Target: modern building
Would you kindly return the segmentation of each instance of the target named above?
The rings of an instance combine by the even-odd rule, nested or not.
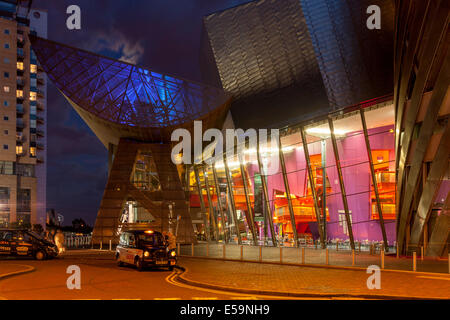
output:
[[[31,8],[28,1],[7,1],[0,1],[0,136],[0,226],[8,226],[12,225],[27,226],[34,224],[40,224],[45,228],[46,218],[46,89],[46,76],[38,66],[36,57],[31,49],[28,34],[37,34],[42,37],[47,37],[47,12]]]
[[[450,89],[450,60],[449,45],[450,41],[449,20],[450,5],[448,1],[396,1],[395,40],[395,78],[395,87],[394,102],[396,113],[396,130],[395,145],[396,151],[397,185],[396,196],[397,236],[400,250],[404,252],[416,251],[419,247],[424,246],[426,255],[439,256],[448,251],[450,220],[450,168],[449,164],[450,142]]]
[[[375,1],[382,9],[382,30],[367,30],[365,8],[374,1],[296,0],[271,1],[258,0],[206,16],[202,38],[201,63],[206,85],[169,76],[36,37],[30,39],[41,65],[51,79],[110,152],[110,173],[94,230],[94,242],[117,241],[117,231],[125,227],[152,227],[168,230],[179,224],[178,239],[185,243],[195,241],[193,234],[208,241],[260,245],[299,245],[313,242],[340,244],[349,248],[376,242],[388,249],[397,247],[405,253],[405,241],[412,248],[423,239],[421,219],[405,220],[411,229],[404,229],[405,217],[428,217],[430,234],[428,242],[441,244],[438,253],[431,244],[428,254],[439,255],[446,251],[448,231],[447,205],[439,204],[440,200],[448,197],[448,146],[442,129],[448,118],[448,73],[446,68],[448,9],[443,2],[408,8],[407,2]],[[193,120],[203,120],[203,131],[209,128],[280,128],[280,138],[267,145],[244,149],[242,153],[225,155],[217,162],[175,166],[170,160],[170,134],[179,127],[193,132]],[[411,175],[418,168],[427,168],[428,178]],[[414,76],[412,64],[417,63],[414,73],[422,67],[427,80]],[[411,43],[411,34],[420,34],[424,37]],[[404,170],[411,176],[399,185]],[[421,54],[414,58],[411,47]],[[435,59],[426,59],[425,52]],[[276,170],[267,170],[273,164]]]
[[[171,159],[171,133],[178,128],[184,128],[193,132],[193,120],[201,120],[205,129],[221,126],[228,110],[230,97],[221,89],[167,75],[37,37],[31,37],[32,45],[41,65],[56,86],[109,151],[109,176],[94,228],[93,237],[94,243],[117,241],[118,232],[123,228],[157,228],[164,231],[171,231],[177,234],[179,241],[188,243],[195,241],[189,209],[189,203],[182,182],[184,167],[175,165]]]

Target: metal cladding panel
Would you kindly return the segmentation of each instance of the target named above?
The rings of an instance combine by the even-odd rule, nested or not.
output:
[[[301,4],[302,10],[307,22],[330,103],[335,109],[354,104],[376,97],[391,93],[393,85],[393,65],[392,61],[394,32],[394,8],[392,0],[298,0]],[[381,30],[369,30],[365,24],[369,15],[365,12],[370,5],[379,5],[381,13]]]
[[[40,64],[48,76],[61,92],[77,105],[101,119],[130,127],[153,128],[175,127],[183,125],[197,119],[207,116],[226,103],[229,97],[222,89],[171,76],[105,57],[89,52],[37,37],[30,37],[33,49],[37,56]]]
[[[220,12],[212,14],[204,18],[204,24],[214,56],[222,85],[225,90],[233,95],[234,100],[257,96],[263,93],[271,92],[294,85],[303,90],[319,91],[323,89],[320,79],[320,73],[314,50],[303,14],[298,0],[290,0],[276,1],[263,0],[252,2]]]

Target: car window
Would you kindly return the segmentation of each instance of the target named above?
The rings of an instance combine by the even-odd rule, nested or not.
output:
[[[3,231],[0,235],[0,239],[7,241],[11,241],[13,237],[13,235],[11,231]]]
[[[140,234],[138,235],[139,241],[147,245],[158,246],[160,246],[164,244],[163,240],[161,235],[157,233],[153,234]]]
[[[135,238],[134,234],[129,234],[128,241],[128,246],[133,247],[135,246]]]
[[[29,235],[25,232],[17,232],[15,236],[15,240],[27,242],[31,242],[31,236]]]

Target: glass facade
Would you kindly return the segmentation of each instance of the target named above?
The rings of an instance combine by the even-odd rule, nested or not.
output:
[[[271,230],[274,230],[276,242],[284,246],[295,246],[296,236],[299,244],[310,244],[321,239],[321,233],[328,244],[338,242],[343,245],[351,246],[351,237],[356,243],[382,242],[384,228],[389,246],[395,245],[395,188],[394,119],[393,104],[383,104],[365,107],[363,117],[359,109],[330,116],[302,126],[293,126],[280,131],[280,148],[272,142],[269,147],[260,147],[260,164],[255,149],[246,148],[242,156],[227,156],[227,166],[222,162],[215,162],[216,183],[211,165],[205,167],[212,206],[209,206],[203,170],[199,166],[199,187],[193,171],[189,174],[190,208],[201,208],[198,193],[200,187],[205,205],[206,219],[211,235],[209,239],[215,239],[211,215],[216,219],[219,233],[217,240],[238,243],[238,232],[243,244],[254,244],[253,237],[259,245],[273,245]],[[263,178],[266,182],[268,199],[265,198]],[[380,220],[379,209],[380,207],[384,224]],[[376,181],[377,195],[372,181]],[[217,204],[219,195],[222,208]],[[230,178],[228,183],[226,178],[227,170]],[[231,183],[232,193],[228,192]],[[365,127],[362,121],[365,117]]]

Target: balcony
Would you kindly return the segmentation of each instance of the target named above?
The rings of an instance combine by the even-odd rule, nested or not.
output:
[[[36,102],[37,110],[40,111],[44,111],[44,104],[41,102]]]
[[[17,132],[16,135],[16,143],[22,143],[25,139],[25,134],[24,136],[23,132]]]
[[[40,143],[36,143],[36,146],[38,150],[44,150],[45,148],[44,144]]]
[[[25,81],[23,77],[19,77],[18,75],[17,80],[17,89],[22,90],[23,90],[23,89],[25,85]]]
[[[44,124],[45,123],[45,119],[43,117],[37,116],[36,119],[38,124]]]
[[[24,115],[25,111],[24,112],[24,108],[22,104],[17,104],[16,106],[16,110],[17,116],[21,116],[20,117]]]
[[[19,119],[21,118],[17,119],[16,124],[16,129],[18,130],[22,130],[26,127],[25,126],[23,119]]]
[[[36,133],[38,137],[44,137],[45,133],[44,135],[44,131],[40,130],[36,130]]]
[[[44,98],[44,91],[39,89],[38,88],[36,92],[38,97],[40,98]]]
[[[17,41],[17,47],[19,48],[23,48],[25,43],[25,39],[24,39],[23,35],[18,34]]]
[[[43,77],[37,77],[37,85],[41,86],[45,85],[45,82]]]
[[[25,57],[25,53],[23,49],[22,48],[18,48],[17,51],[17,61],[24,61]]]
[[[44,163],[44,158],[42,157],[37,157],[36,160],[37,158],[37,163]]]

